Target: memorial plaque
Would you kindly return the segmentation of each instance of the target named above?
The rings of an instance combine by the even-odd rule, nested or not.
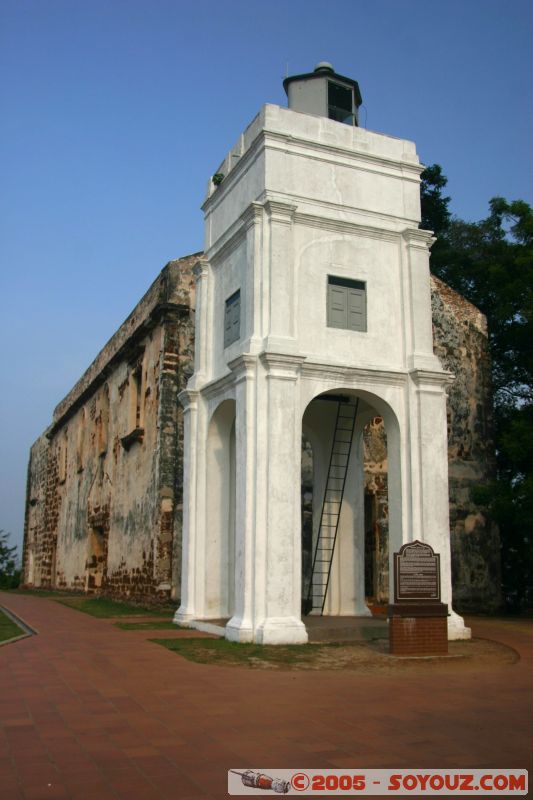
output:
[[[403,545],[398,553],[394,553],[394,580],[395,604],[410,603],[440,603],[440,556],[434,552],[431,546],[417,540],[411,543]]]

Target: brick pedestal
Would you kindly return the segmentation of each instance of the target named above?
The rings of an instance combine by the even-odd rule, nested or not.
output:
[[[447,626],[447,608],[445,604],[439,603],[428,607],[423,606],[411,607],[398,604],[389,606],[389,652],[394,655],[407,656],[447,655],[448,651]]]

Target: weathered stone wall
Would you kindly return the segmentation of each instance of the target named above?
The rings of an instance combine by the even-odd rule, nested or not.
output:
[[[46,514],[47,510],[47,493],[49,477],[49,442],[46,436],[42,435],[31,447],[28,468],[28,476],[26,492],[26,506],[23,557],[23,572],[26,582],[36,586],[49,585],[50,578],[48,565],[55,546],[55,539],[47,534]]]
[[[194,287],[192,268],[198,257],[194,255],[168,264],[130,315],[69,394],[56,408],[51,428],[32,447],[29,470],[25,555],[25,583],[100,592],[146,600],[168,597],[172,586],[174,526],[180,499],[177,477],[181,460],[180,423],[177,396],[191,370]]]
[[[387,440],[382,418],[376,416],[365,428],[363,436],[364,454],[365,504],[365,575],[366,595],[378,604],[387,603],[389,598],[389,571],[388,542],[389,534],[387,480],[388,461],[387,454]]]
[[[450,501],[450,519],[453,587],[455,602],[460,611],[491,611],[500,607],[500,545],[498,528],[485,509],[476,504],[472,498],[472,489],[489,481],[494,477],[495,467],[492,418],[491,366],[485,317],[479,310],[437,278],[432,277],[432,307],[434,342],[434,350],[444,367],[456,376],[448,391],[448,437]]]

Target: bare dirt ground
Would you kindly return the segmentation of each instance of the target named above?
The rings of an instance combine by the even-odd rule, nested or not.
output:
[[[333,647],[325,647],[317,650],[309,660],[292,663],[277,663],[259,658],[250,658],[250,666],[263,669],[316,670],[349,670],[368,675],[401,673],[439,673],[487,670],[504,665],[511,666],[517,663],[520,657],[516,650],[498,642],[474,637],[471,641],[450,642],[448,656],[432,656],[412,658],[391,656],[388,652],[388,641],[382,640],[372,643],[349,643]]]

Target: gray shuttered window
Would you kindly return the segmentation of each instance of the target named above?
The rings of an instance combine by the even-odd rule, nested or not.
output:
[[[366,286],[364,282],[351,280],[332,276],[328,276],[327,315],[327,325],[331,327],[359,331],[367,331],[366,310]]]
[[[239,290],[226,300],[225,307],[224,330],[224,347],[227,347],[240,338],[240,290]]]

